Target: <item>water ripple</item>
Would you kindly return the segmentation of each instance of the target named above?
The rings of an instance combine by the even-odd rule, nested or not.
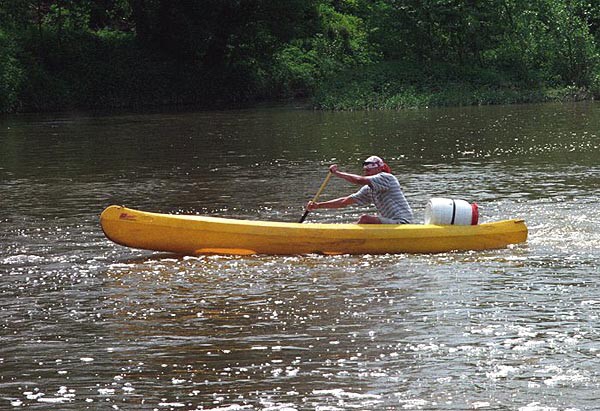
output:
[[[515,409],[522,410],[595,409],[600,381],[598,259],[600,240],[597,204],[599,189],[597,105],[469,108],[390,113],[321,113],[278,110],[207,113],[127,114],[112,116],[25,118],[0,131],[3,147],[0,186],[2,192],[0,270],[0,386],[5,406],[78,410],[83,408],[247,410],[422,409]],[[98,226],[98,215],[108,203],[126,204],[152,211],[219,215],[261,220],[296,221],[321,182],[328,163],[337,162],[350,171],[360,171],[360,161],[372,152],[381,152],[398,175],[420,222],[427,199],[436,196],[464,198],[480,203],[483,221],[524,217],[530,229],[528,242],[501,250],[424,255],[304,256],[215,256],[183,257],[128,249],[106,241]],[[354,222],[364,209],[311,212],[309,221]],[[322,198],[347,195],[353,187],[340,180],[332,180]]]

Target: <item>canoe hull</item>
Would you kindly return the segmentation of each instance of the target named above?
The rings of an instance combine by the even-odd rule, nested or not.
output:
[[[525,241],[527,237],[527,228],[523,220],[508,220],[471,226],[405,225],[308,224],[238,220],[213,217],[149,213],[119,206],[108,206],[101,215],[101,225],[106,237],[114,242],[128,247],[188,255],[217,254],[278,254],[287,255],[317,253],[326,254],[436,253],[458,250],[480,250],[500,248]]]

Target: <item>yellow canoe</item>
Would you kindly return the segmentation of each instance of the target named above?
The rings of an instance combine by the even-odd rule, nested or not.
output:
[[[223,254],[282,254],[286,255],[315,253],[330,254],[436,253],[457,250],[480,250],[500,248],[525,241],[527,237],[527,228],[523,220],[507,220],[471,226],[429,225],[367,225],[345,224],[308,224],[241,220],[191,215],[174,215],[145,212],[114,205],[103,210],[100,220],[102,228],[107,238],[118,244],[134,248],[168,252],[184,255]]]

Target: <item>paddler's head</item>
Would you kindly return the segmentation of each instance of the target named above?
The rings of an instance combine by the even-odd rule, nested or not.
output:
[[[391,169],[389,167],[380,157],[376,156],[369,156],[363,163],[363,170],[364,174],[368,176],[375,175],[381,172],[391,173]]]

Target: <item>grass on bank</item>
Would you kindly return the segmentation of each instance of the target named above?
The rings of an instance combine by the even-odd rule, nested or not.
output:
[[[530,103],[557,101],[561,102],[587,100],[600,97],[600,72],[594,86],[589,89],[542,80],[539,76],[532,76],[524,80],[517,78],[512,74],[488,69],[459,67],[450,65],[438,65],[433,68],[423,69],[413,64],[394,62],[386,62],[342,73],[335,78],[322,83],[314,97],[314,107],[323,110],[395,110],[441,106],[461,106]]]

